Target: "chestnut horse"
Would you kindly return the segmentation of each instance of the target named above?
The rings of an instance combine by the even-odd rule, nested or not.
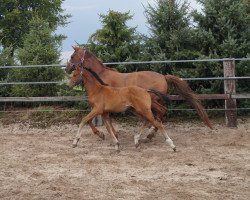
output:
[[[199,100],[187,83],[187,82],[176,76],[170,75],[164,75],[151,71],[143,71],[128,73],[121,73],[117,71],[111,69],[107,67],[93,54],[89,50],[85,48],[74,47],[74,52],[71,56],[70,60],[67,64],[65,71],[69,74],[75,69],[77,65],[82,64],[96,73],[103,81],[109,85],[114,87],[135,86],[151,90],[155,90],[161,93],[166,95],[168,91],[168,84],[172,85],[183,98],[190,103],[197,112],[200,117],[207,126],[212,129],[212,125],[205,110],[204,109]],[[164,102],[160,101],[158,102],[161,104]],[[153,136],[151,134],[149,138]]]
[[[86,90],[88,96],[88,100],[92,108],[91,112],[86,116],[82,120],[79,126],[78,132],[73,142],[73,147],[76,147],[82,133],[83,126],[94,118],[98,115],[102,115],[104,123],[109,133],[111,134],[116,150],[119,150],[119,142],[115,132],[112,127],[110,119],[107,113],[114,112],[122,112],[128,109],[128,108],[132,108],[137,114],[143,117],[146,121],[150,123],[161,132],[164,136],[166,141],[171,147],[176,152],[176,148],[172,141],[169,137],[161,122],[157,121],[154,116],[151,110],[152,105],[152,101],[149,92],[158,93],[155,91],[148,91],[144,89],[137,86],[119,87],[112,87],[104,84],[97,74],[91,70],[81,65],[77,66],[69,82],[69,86],[73,87],[78,84],[82,82]],[[135,145],[138,146],[139,144],[139,138],[145,125],[141,129],[139,133],[135,134],[134,139]]]

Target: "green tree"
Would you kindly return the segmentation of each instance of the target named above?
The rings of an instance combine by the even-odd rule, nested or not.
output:
[[[201,52],[204,58],[238,58],[249,57],[250,47],[250,17],[249,13],[250,7],[249,1],[245,0],[240,0],[236,1],[232,0],[223,0],[219,1],[213,0],[197,0],[203,7],[202,12],[195,11],[192,13],[196,27],[196,35],[197,47]],[[206,76],[223,76],[223,72],[221,63],[212,66],[209,64],[196,64],[197,68],[196,73]],[[250,75],[249,61],[243,61],[236,64],[236,75],[241,76]],[[249,92],[249,87],[245,87],[250,84],[249,80],[241,80],[237,82],[238,86],[237,87],[240,92]],[[223,84],[218,85],[216,82],[207,86],[212,88],[212,92],[223,92]]]
[[[115,11],[110,10],[107,15],[100,14],[100,17],[102,25],[102,28],[97,30],[89,39],[89,48],[100,57],[103,61],[114,62],[118,62],[135,60],[139,59],[140,47],[140,37],[138,33],[136,33],[136,27],[129,27],[126,25],[127,21],[132,19],[133,16],[128,12],[123,13]],[[118,69],[122,71],[133,71],[136,69],[129,66],[118,66]]]
[[[61,25],[65,25],[67,19],[70,15],[64,15],[61,7],[63,0],[53,0],[55,1],[47,0],[38,0],[34,1],[26,0],[0,0],[0,39],[4,48],[13,45],[12,55],[14,55],[14,50],[20,47],[23,47],[24,37],[29,31],[30,27],[29,22],[32,17],[33,13],[37,13],[40,17],[45,20],[49,23],[49,27],[53,29]]]
[[[246,57],[250,50],[250,17],[249,13],[250,7],[249,1],[245,0],[223,0],[219,1],[215,0],[197,0],[197,2],[201,3],[203,7],[202,12],[194,11],[193,13],[194,21],[197,25],[197,32],[199,39],[198,41],[199,47],[204,55],[214,54],[220,57]]]
[[[30,28],[29,33],[25,36],[24,41],[24,47],[17,50],[17,55],[22,65],[31,65],[44,64],[59,63],[59,59],[60,53],[59,49],[63,37],[52,34],[54,30],[50,28],[49,23],[45,21],[37,16],[34,16],[29,24]],[[57,67],[41,67],[43,68],[36,67],[38,68],[33,68],[13,69],[10,76],[12,81],[22,82],[29,81],[29,82],[36,81],[59,81],[63,79],[64,73],[62,69]],[[56,95],[58,88],[56,85],[53,85],[17,85],[13,86],[12,91],[12,96],[47,96]]]
[[[150,32],[150,36],[145,38],[145,48],[142,48],[146,51],[145,54],[145,60],[164,60],[193,59],[198,57],[199,53],[195,47],[195,42],[193,39],[194,35],[194,31],[190,25],[190,16],[188,12],[189,6],[186,1],[182,2],[173,0],[156,0],[154,5],[149,4],[145,8],[145,12]],[[157,71],[161,73],[173,73],[173,68],[171,68],[165,64],[158,64],[151,67],[152,70]],[[185,63],[185,67],[189,66]],[[171,66],[175,66],[172,63]],[[178,66],[181,67],[180,63]]]
[[[14,61],[12,57],[11,56],[12,49],[13,48],[9,47],[4,49],[2,48],[0,48],[0,66],[9,66],[14,64]],[[0,82],[6,82],[7,79],[8,81],[8,74],[10,70],[2,68],[1,70],[0,68]],[[9,85],[1,85],[0,88],[0,96],[8,96],[11,88]]]

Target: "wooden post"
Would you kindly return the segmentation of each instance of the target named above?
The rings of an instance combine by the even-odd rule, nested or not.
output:
[[[103,126],[103,121],[101,115],[99,115],[95,117],[92,121],[92,123],[96,126]]]
[[[230,98],[225,100],[225,113],[226,125],[229,127],[237,127],[237,108],[236,99],[232,99],[231,95],[233,94],[233,96],[236,92],[235,80],[224,80],[224,93],[229,95]],[[231,59],[232,60],[225,60],[223,61],[224,77],[235,77],[235,61]]]

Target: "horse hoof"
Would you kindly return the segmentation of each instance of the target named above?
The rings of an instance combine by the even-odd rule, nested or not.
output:
[[[141,138],[143,139],[139,139],[139,143],[148,143],[152,141],[151,139],[147,138]]]
[[[77,142],[78,144],[79,139],[74,139],[72,146],[73,148],[77,147]]]
[[[100,134],[100,138],[103,140],[105,140],[105,136],[102,132],[102,134]]]
[[[117,143],[116,142],[115,147],[116,152],[120,152],[120,147],[119,149],[120,145],[121,144]]]
[[[120,153],[120,149],[116,149],[116,153]]]
[[[153,137],[155,137],[155,134],[151,133],[152,134],[147,135],[147,138],[150,140],[152,140]]]
[[[140,144],[139,142],[135,144],[136,149],[137,148],[141,145]]]
[[[120,149],[119,148],[115,148],[116,153],[120,153]]]
[[[97,136],[103,140],[105,140],[105,135],[97,130],[97,131],[94,132]]]
[[[174,152],[176,152],[176,147],[173,148]]]

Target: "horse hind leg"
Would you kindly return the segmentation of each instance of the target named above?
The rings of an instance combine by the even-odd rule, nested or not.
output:
[[[166,131],[163,127],[162,123],[155,120],[153,123],[155,127],[157,127],[162,134],[165,138],[166,143],[175,151],[176,151],[176,147],[173,142],[172,140],[168,135]]]
[[[139,148],[140,142],[146,142],[142,139],[141,141],[140,137],[142,133],[143,130],[147,127],[148,123],[149,122],[145,121],[140,128],[139,132],[134,135],[134,141],[136,149],[138,146]]]
[[[163,121],[164,116],[166,115],[167,109],[164,105],[163,107],[163,102],[161,100],[157,101],[157,99],[156,99],[151,96],[152,99],[151,110],[153,114],[155,119],[158,121]],[[154,138],[158,130],[158,128],[151,126],[149,130],[149,134],[147,135],[147,139],[152,140],[153,136]]]
[[[156,134],[158,130],[158,129],[152,126],[149,128],[149,134],[147,135],[147,139],[151,141],[156,135]]]
[[[158,120],[155,120],[151,111],[150,109],[150,112],[143,113],[145,114],[143,116],[155,127],[160,131],[165,138],[166,143],[175,151],[176,151],[176,147],[171,139],[168,135],[166,131],[163,127],[162,123],[157,121]]]

